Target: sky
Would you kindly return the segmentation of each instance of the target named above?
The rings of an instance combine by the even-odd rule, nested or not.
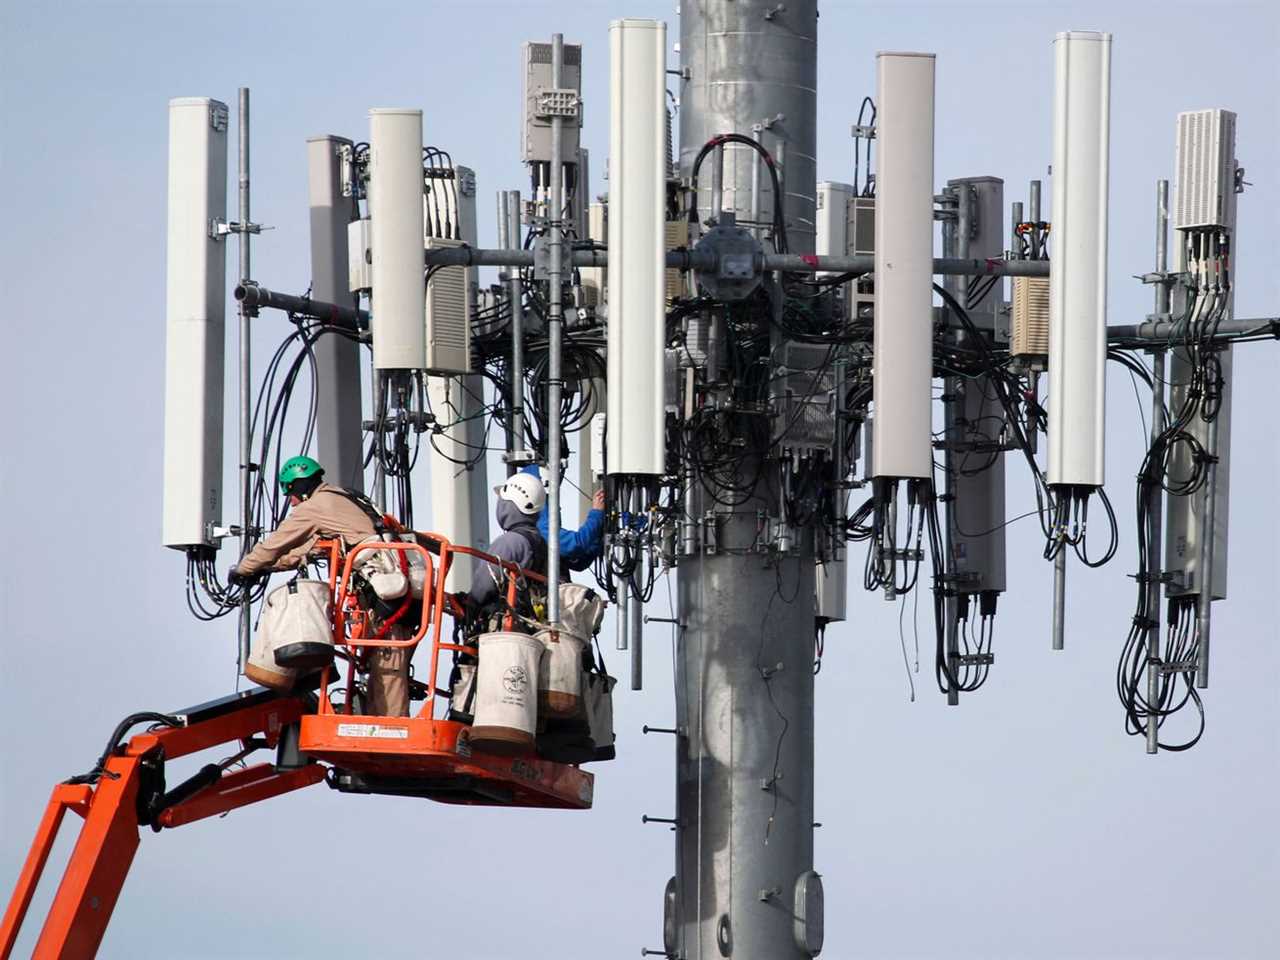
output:
[[[0,564],[0,609],[6,628],[0,689],[0,888],[7,898],[52,784],[88,767],[123,714],[199,703],[235,689],[233,625],[195,623],[184,606],[182,556],[160,546],[167,99],[210,95],[234,106],[237,85],[253,89],[253,219],[274,227],[254,244],[254,276],[270,288],[301,293],[309,286],[305,138],[325,132],[365,139],[370,106],[422,106],[427,139],[477,171],[482,245],[495,243],[494,192],[528,185],[518,157],[520,42],[559,32],[584,46],[585,139],[599,193],[607,148],[607,25],[621,16],[664,18],[678,37],[674,2],[267,3],[121,2],[24,4],[0,2],[0,181],[6,185],[0,251],[8,315],[0,494],[10,544]],[[1128,377],[1112,372],[1108,388],[1108,487],[1120,515],[1121,550],[1103,570],[1070,569],[1065,651],[1050,651],[1051,576],[1033,520],[1009,528],[1009,591],[1000,602],[991,680],[951,709],[931,686],[927,640],[912,702],[901,645],[913,647],[912,610],[851,590],[850,621],[830,628],[817,693],[817,863],[827,891],[826,958],[1258,958],[1280,956],[1280,836],[1274,827],[1280,763],[1276,446],[1271,396],[1280,345],[1253,344],[1236,351],[1231,476],[1230,598],[1216,605],[1206,736],[1190,754],[1150,756],[1124,730],[1112,677],[1134,604],[1133,480],[1142,452],[1142,425]],[[649,634],[644,692],[615,695],[619,760],[599,766],[591,812],[534,812],[455,808],[402,798],[344,796],[318,787],[159,835],[147,832],[99,955],[111,958],[461,955],[470,958],[634,956],[661,943],[661,893],[674,864],[671,834],[640,816],[671,816],[674,787],[672,744],[639,728],[671,725],[674,698],[667,636]],[[1151,291],[1131,278],[1154,267],[1154,180],[1171,176],[1176,112],[1218,105],[1239,112],[1238,155],[1252,185],[1239,200],[1236,315],[1277,316],[1280,141],[1280,14],[1274,4],[1115,3],[822,3],[819,25],[819,179],[851,180],[850,124],[873,85],[876,50],[930,50],[938,55],[936,178],[1000,175],[1010,202],[1049,164],[1053,34],[1064,29],[1114,32],[1109,320],[1133,323],[1151,308]],[[27,953],[76,830],[69,817],[16,955]],[[259,361],[285,332],[282,319],[264,315],[254,329]],[[1009,516],[1030,504],[1030,479],[1009,467]]]

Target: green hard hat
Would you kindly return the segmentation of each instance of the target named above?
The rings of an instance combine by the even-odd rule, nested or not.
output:
[[[278,475],[278,481],[282,490],[287,492],[289,488],[295,481],[311,477],[323,473],[323,468],[319,462],[307,456],[295,456],[286,461],[282,466]]]

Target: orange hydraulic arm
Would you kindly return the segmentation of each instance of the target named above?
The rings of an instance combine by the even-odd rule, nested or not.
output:
[[[162,724],[134,737],[121,747],[113,743],[92,775],[55,786],[0,927],[0,960],[8,959],[67,809],[85,819],[32,956],[36,958],[87,959],[96,954],[138,846],[140,826],[175,827],[314,784],[324,779],[326,768],[316,762],[278,771],[273,764],[264,763],[229,773],[225,769],[255,749],[276,747],[284,728],[297,722],[307,709],[300,694],[284,695],[258,688],[165,716]],[[204,766],[191,778],[166,792],[165,761],[238,740],[242,749],[231,761]]]

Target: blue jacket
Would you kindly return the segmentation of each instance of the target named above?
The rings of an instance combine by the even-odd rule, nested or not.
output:
[[[572,571],[585,571],[601,556],[603,548],[603,511],[591,508],[578,531],[562,528],[559,535],[560,555],[562,560]],[[548,506],[544,506],[537,522],[537,528],[546,540],[549,531]],[[523,467],[523,472],[542,479],[539,469],[535,464]]]

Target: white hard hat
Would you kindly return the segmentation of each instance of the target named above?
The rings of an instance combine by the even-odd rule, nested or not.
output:
[[[522,471],[511,476],[501,485],[493,489],[499,498],[513,503],[521,513],[532,516],[540,513],[546,501],[546,492],[540,479]]]

